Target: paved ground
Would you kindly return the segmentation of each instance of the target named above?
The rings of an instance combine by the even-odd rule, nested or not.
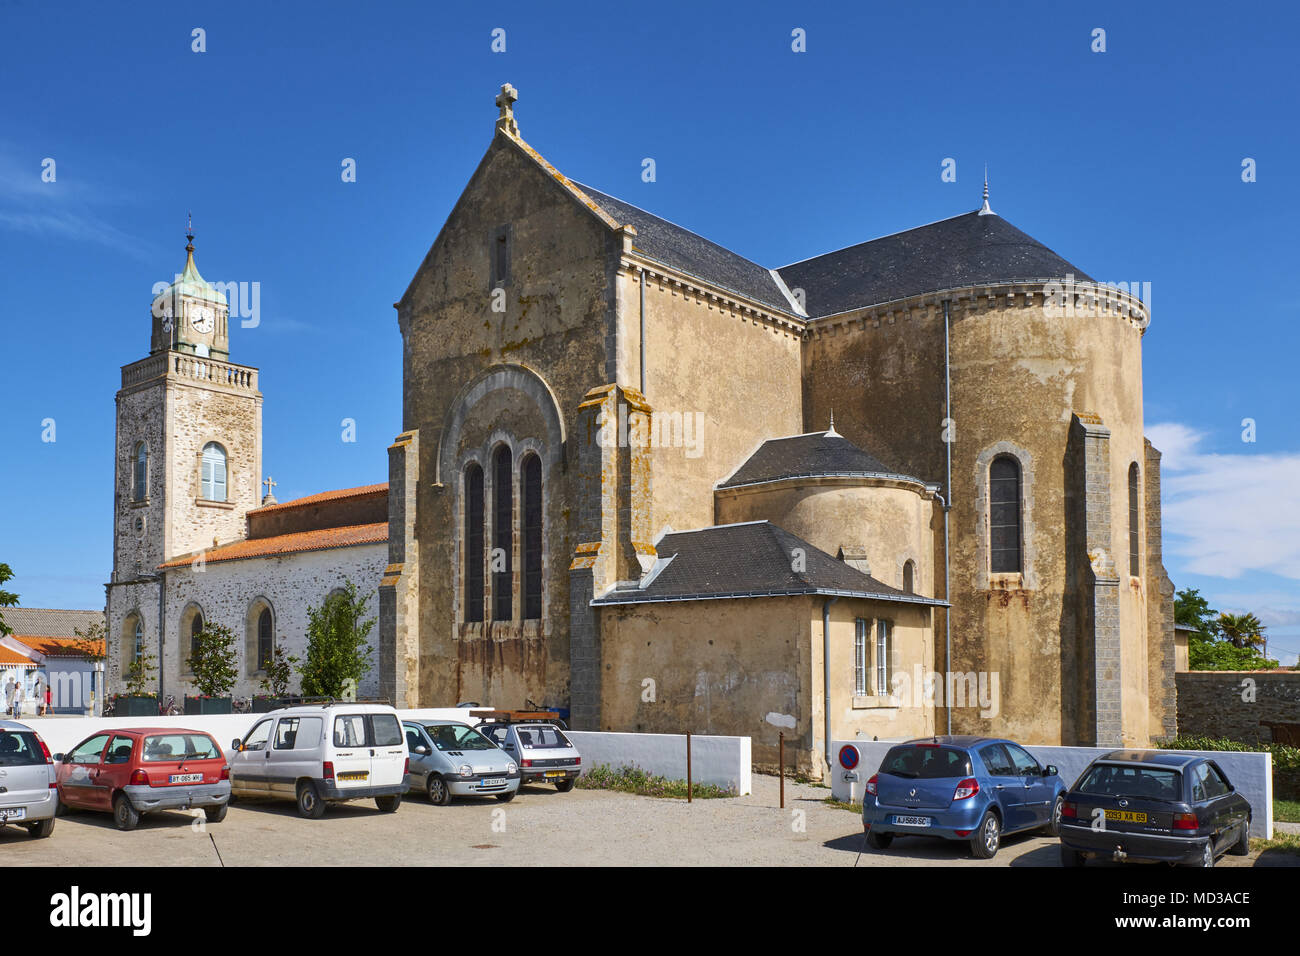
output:
[[[136,832],[118,832],[108,814],[78,812],[60,818],[50,839],[34,840],[17,827],[0,827],[0,857],[9,865],[218,865],[218,851],[226,866],[347,865],[604,865],[778,865],[853,866],[864,844],[858,815],[823,804],[826,789],[787,783],[787,809],[779,810],[776,778],[755,775],[753,795],[741,798],[687,802],[584,790],[560,794],[550,787],[529,787],[511,803],[472,800],[437,808],[420,796],[408,796],[395,814],[380,814],[371,802],[338,806],[317,822],[297,817],[291,802],[237,803],[222,823],[200,827],[189,815],[176,812],[144,817]],[[1010,836],[993,861],[974,860],[965,846],[915,838],[896,840],[887,852],[863,851],[858,866],[1059,866],[1058,843],[1044,836]],[[1272,854],[1222,858],[1219,866],[1300,865],[1300,857]]]

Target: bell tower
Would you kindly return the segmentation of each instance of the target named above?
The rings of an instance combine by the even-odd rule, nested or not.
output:
[[[151,310],[153,330],[150,354],[170,350],[205,358],[229,359],[228,303],[225,294],[203,279],[195,264],[192,223],[187,230],[186,261],[183,271],[175,276],[175,280],[154,298]]]

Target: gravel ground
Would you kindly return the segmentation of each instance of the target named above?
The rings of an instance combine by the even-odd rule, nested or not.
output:
[[[592,865],[853,866],[864,842],[857,814],[823,804],[829,790],[786,782],[786,810],[778,809],[778,780],[755,774],[753,796],[693,802],[576,789],[564,795],[547,786],[528,787],[509,805],[493,800],[467,800],[436,808],[420,795],[409,795],[395,814],[380,814],[371,801],[334,807],[318,822],[297,817],[291,802],[237,803],[221,824],[201,826],[188,815],[176,812],[144,817],[137,831],[116,831],[109,814],[78,812],[60,818],[49,840],[33,840],[19,827],[0,827],[0,856],[10,865],[216,866],[219,856],[226,866],[346,865]],[[1057,841],[1036,834],[1009,837],[993,861],[974,860],[964,845],[915,838],[896,840],[887,852],[863,851],[858,866],[1059,866]],[[1300,864],[1300,856],[1223,857],[1220,866]]]

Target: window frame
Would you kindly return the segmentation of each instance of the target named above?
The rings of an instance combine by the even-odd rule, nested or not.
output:
[[[510,622],[514,621],[514,588],[513,573],[514,519],[515,515],[514,488],[515,457],[511,448],[502,443],[493,451],[492,460],[493,477],[492,514],[492,551],[502,551],[504,555],[504,570],[492,572],[492,621]]]
[[[464,604],[462,608],[462,619],[467,623],[483,623],[486,615],[486,577],[485,572],[486,518],[485,471],[480,463],[473,461],[466,464],[462,471],[463,493],[465,497],[463,542],[464,546]]]
[[[988,498],[989,504],[988,525],[989,571],[991,575],[1024,573],[1024,470],[1017,456],[1006,453],[1001,453],[993,457],[988,466]],[[999,531],[1003,531],[1004,538],[1008,528],[1014,528],[1015,547],[998,546]],[[1015,524],[998,521],[1000,508],[1014,505]],[[1014,472],[1014,476],[995,476],[994,471],[1002,464],[1010,465]],[[1014,477],[1013,496],[1004,498],[1006,484]],[[1014,561],[1007,561],[1006,556],[1014,553]]]
[[[1130,464],[1128,476],[1129,544],[1129,573],[1131,577],[1141,577],[1141,523],[1140,484],[1141,480],[1140,471],[1137,461]]]
[[[521,612],[523,620],[539,620],[543,617],[544,597],[544,479],[541,458],[536,452],[528,452],[522,457],[519,471],[521,534]]]
[[[892,621],[885,619],[875,619],[875,663],[876,695],[882,697],[887,697],[891,695],[890,682],[892,678],[892,665],[891,656],[893,641],[893,632]]]
[[[870,619],[860,618],[855,618],[854,650],[854,696],[863,697],[870,695],[869,678],[870,673],[868,644],[867,637],[871,624]]]
[[[137,503],[146,501],[148,497],[147,491],[148,485],[148,467],[149,455],[147,442],[141,441],[136,444],[133,465],[133,477],[132,502]]]
[[[203,445],[200,456],[200,496],[203,500],[224,503],[229,501],[229,454],[226,448],[218,442],[210,441]],[[216,465],[220,462],[220,481],[217,480]],[[209,453],[210,448],[214,452],[210,457]]]

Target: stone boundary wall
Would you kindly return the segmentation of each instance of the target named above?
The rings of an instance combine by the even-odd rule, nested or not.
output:
[[[1189,671],[1176,673],[1177,697],[1177,727],[1180,735],[1226,738],[1247,743],[1268,743],[1274,740],[1272,733],[1261,721],[1300,724],[1300,671]]]

